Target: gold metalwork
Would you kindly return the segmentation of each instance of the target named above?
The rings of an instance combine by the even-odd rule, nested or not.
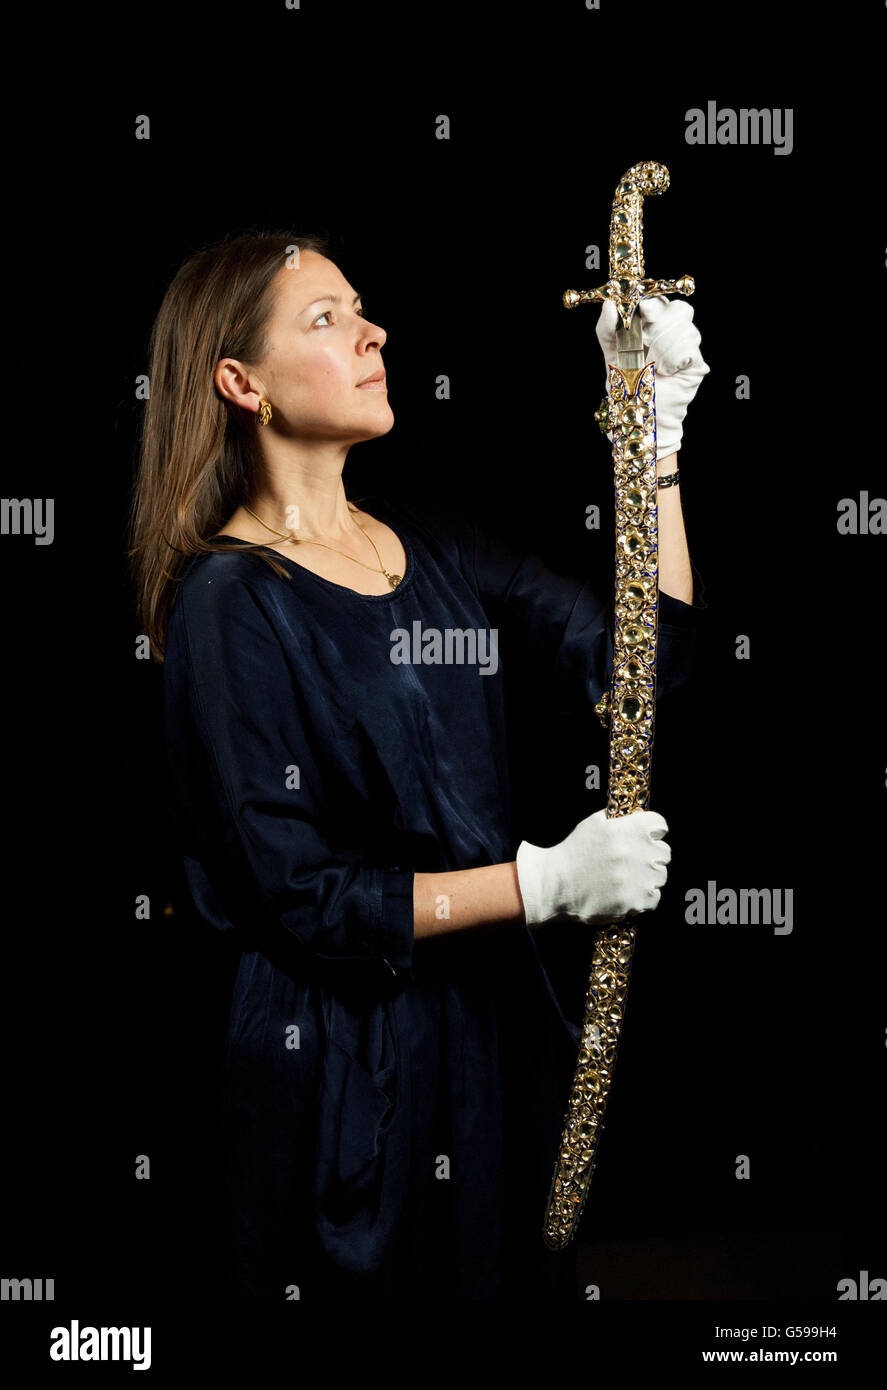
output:
[[[610,687],[594,710],[609,731],[608,818],[649,808],[658,640],[658,527],[654,364],[608,368],[608,397],[594,417],[611,432],[615,479],[616,565],[613,672]],[[562,1249],[575,1234],[588,1192],[602,1130],[624,1015],[637,928],[624,921],[599,928],[593,952],[579,1054],[548,1201],[543,1237],[549,1249]],[[619,183],[613,203],[610,228],[610,282],[594,291],[565,291],[564,306],[613,299],[626,332],[638,303],[650,294],[692,293],[695,282],[687,275],[676,281],[644,279],[641,205],[644,196],[666,190],[670,176],[662,164],[635,164]]]
[[[669,186],[670,177],[666,166],[653,162],[643,162],[632,167],[617,186],[611,211],[609,254],[610,280],[595,290],[565,290],[563,297],[565,307],[572,308],[581,303],[613,300],[625,329],[630,327],[634,311],[641,299],[660,294],[692,294],[695,288],[693,278],[687,275],[675,280],[658,280],[644,277],[643,232],[643,198],[663,193]]]
[[[272,417],[272,409],[269,401],[260,397],[259,407],[257,413],[257,423],[261,426],[266,426],[270,421]]]

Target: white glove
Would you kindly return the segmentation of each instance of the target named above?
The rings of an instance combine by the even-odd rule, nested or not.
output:
[[[516,858],[518,878],[528,926],[556,919],[602,924],[657,908],[660,898],[660,889],[665,883],[672,850],[663,838],[669,828],[661,815],[651,811],[638,811],[608,820],[604,808],[583,819],[561,843],[546,849],[521,841]]]
[[[700,352],[701,335],[693,323],[694,310],[685,300],[671,299],[664,295],[657,295],[640,301],[637,311],[641,313],[645,360],[655,364],[655,397],[657,422],[657,462],[681,447],[683,419],[702,379],[710,370]],[[595,330],[607,364],[617,365],[616,329],[621,324],[613,301],[605,301]]]

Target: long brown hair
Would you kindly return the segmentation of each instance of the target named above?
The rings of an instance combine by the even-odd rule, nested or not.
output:
[[[254,417],[224,399],[216,390],[213,373],[220,358],[229,356],[248,364],[260,361],[266,352],[266,331],[273,309],[272,283],[296,247],[332,258],[332,238],[325,234],[261,231],[232,237],[198,251],[181,266],[165,294],[151,332],[149,355],[149,388],[130,509],[128,554],[136,591],[138,618],[154,659],[163,662],[168,623],[182,571],[193,554],[241,548],[257,551],[282,578],[290,575],[262,543],[221,544],[208,541],[251,494],[261,461]]]

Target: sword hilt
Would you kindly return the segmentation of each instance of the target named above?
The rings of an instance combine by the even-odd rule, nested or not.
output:
[[[562,302],[567,309],[582,303],[611,301],[615,303],[624,328],[629,330],[635,309],[641,300],[659,294],[667,295],[677,293],[689,296],[696,290],[692,276],[685,275],[675,280],[645,278],[643,248],[643,197],[657,195],[668,189],[670,177],[666,166],[653,162],[642,162],[633,166],[619,182],[613,201],[610,226],[609,264],[610,278],[604,285],[592,290],[565,290]]]

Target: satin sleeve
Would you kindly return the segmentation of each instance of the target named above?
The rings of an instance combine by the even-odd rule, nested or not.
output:
[[[199,844],[212,856],[211,884],[222,884],[227,914],[259,911],[321,961],[357,969],[362,978],[379,971],[385,980],[411,969],[414,937],[413,870],[366,861],[341,809],[349,797],[323,760],[323,738],[328,735],[317,682],[301,683],[287,658],[273,619],[246,578],[215,573],[214,580],[182,585],[179,639],[183,655],[185,718],[200,756],[189,770],[208,790],[208,802],[200,810]]]
[[[485,609],[503,616],[533,662],[542,662],[552,674],[563,710],[595,705],[608,687],[613,667],[613,598],[605,600],[589,583],[553,571],[533,552],[517,549],[469,519],[462,529],[463,556]],[[698,628],[708,610],[703,579],[691,560],[695,600],[692,606],[660,590],[656,696],[658,703],[686,686],[694,663]]]

